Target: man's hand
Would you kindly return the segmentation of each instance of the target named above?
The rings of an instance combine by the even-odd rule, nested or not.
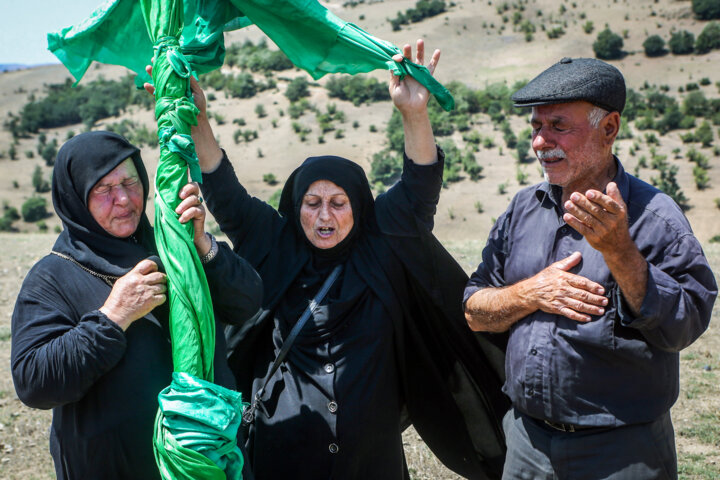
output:
[[[592,315],[602,315],[608,302],[603,286],[581,276],[569,272],[582,258],[578,251],[568,257],[552,264],[535,275],[507,287],[497,288],[489,287],[479,290],[468,299],[465,306],[465,317],[471,329],[475,331],[504,332],[518,321],[539,310],[549,313],[560,315],[579,322],[589,322]]]
[[[150,260],[141,260],[130,272],[116,280],[110,294],[104,304],[99,310],[105,314],[109,319],[125,330],[136,320],[141,318],[166,301],[167,283],[166,274],[158,272],[158,265]]]
[[[627,215],[627,208],[615,183],[611,182],[607,187],[607,195],[597,190],[588,190],[584,195],[578,192],[572,193],[564,205],[566,212],[563,217],[564,221],[584,236],[590,245],[604,255],[612,252],[616,252],[628,246],[632,241],[630,236]]]
[[[648,268],[647,263],[630,236],[626,205],[615,182],[610,182],[606,188],[607,194],[594,190],[588,190],[584,195],[578,192],[572,193],[564,205],[566,212],[563,216],[564,220],[584,237],[592,247],[600,252],[633,314],[639,315],[647,290]]]
[[[552,264],[534,276],[523,282],[522,294],[534,308],[533,310],[541,310],[548,313],[561,315],[579,322],[587,322],[591,320],[590,315],[602,315],[608,302],[607,298],[603,296],[605,292],[604,287],[584,277],[570,273],[571,269],[579,263],[582,257],[578,251],[568,257]]]

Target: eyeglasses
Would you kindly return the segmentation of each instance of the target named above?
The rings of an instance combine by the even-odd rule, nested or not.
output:
[[[93,189],[92,192],[98,195],[105,196],[109,195],[115,187],[121,187],[126,190],[135,190],[140,184],[139,177],[129,177],[119,184],[113,185],[106,184],[100,185]]]

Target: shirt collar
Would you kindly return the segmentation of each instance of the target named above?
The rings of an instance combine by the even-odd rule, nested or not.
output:
[[[562,211],[560,203],[562,192],[562,188],[551,184],[544,182],[539,185],[535,193],[537,199],[541,204],[547,201],[552,203],[554,207]],[[617,157],[613,155],[617,169],[616,174],[612,180],[617,185],[623,200],[627,203],[629,195],[629,179],[621,163]]]

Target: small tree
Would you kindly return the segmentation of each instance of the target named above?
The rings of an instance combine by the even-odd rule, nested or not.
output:
[[[704,54],[714,49],[720,49],[720,22],[711,22],[705,26],[705,27],[697,39],[695,46],[696,53]]]
[[[720,2],[717,0],[692,0],[692,9],[698,19],[704,20],[719,19],[720,17]]]
[[[277,184],[278,182],[276,176],[272,173],[267,173],[262,175],[264,176],[262,177],[263,181],[264,182],[271,186]]]
[[[665,46],[665,41],[658,35],[651,35],[643,42],[643,46],[646,56],[651,57],[655,57],[663,55],[666,53]]]
[[[678,55],[689,54],[693,52],[695,39],[694,35],[686,30],[682,30],[672,33],[668,45],[672,53]]]
[[[617,59],[622,57],[622,50],[624,43],[622,37],[614,33],[608,28],[599,33],[597,39],[593,44],[593,49],[597,58],[604,59]]]
[[[37,197],[33,196],[26,200],[21,207],[21,211],[24,222],[34,222],[42,219],[47,216],[47,203],[45,199],[41,197]]]
[[[43,193],[49,191],[50,187],[47,181],[43,177],[43,173],[41,168],[38,164],[35,169],[32,175],[32,184],[34,188],[37,193]]]
[[[295,102],[303,97],[309,96],[309,91],[308,87],[309,83],[305,77],[297,77],[291,81],[286,90],[285,95],[291,102]]]

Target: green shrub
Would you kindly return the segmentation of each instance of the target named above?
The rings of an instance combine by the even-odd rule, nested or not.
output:
[[[35,169],[32,175],[32,179],[31,181],[36,193],[44,193],[50,191],[50,186],[47,180],[43,179],[43,173],[41,168],[38,164]]]
[[[593,49],[597,58],[602,59],[617,59],[622,57],[622,50],[624,43],[622,37],[614,33],[608,28],[599,33],[597,38],[593,45]]]
[[[671,166],[660,171],[660,177],[652,177],[651,180],[652,184],[671,197],[682,209],[688,209],[687,199],[681,189],[677,181],[676,175],[678,170],[677,166]]]
[[[698,190],[702,190],[708,187],[710,182],[709,176],[707,170],[697,165],[693,169],[693,176],[696,186]]]
[[[139,105],[144,108],[151,108],[155,101],[143,90],[141,94],[135,87],[133,77],[129,75],[118,80],[107,80],[100,78],[84,85],[72,86],[73,82],[68,78],[65,83],[46,86],[47,96],[38,100],[33,94],[21,110],[17,121],[10,119],[5,123],[14,135],[36,133],[42,128],[52,128],[81,123],[91,128],[99,119],[120,115],[129,105]]]
[[[558,26],[546,31],[546,36],[547,34],[548,39],[555,39],[559,38],[563,35],[565,34],[565,30],[562,27]]]
[[[720,22],[711,22],[706,25],[698,37],[695,43],[695,51],[698,53],[703,54],[715,49],[720,49]]]
[[[643,46],[646,56],[651,57],[655,57],[663,55],[666,53],[665,46],[665,41],[658,35],[651,35],[643,42]]]
[[[21,217],[16,208],[5,204],[3,217],[6,218],[10,219],[12,221],[19,220]]]
[[[47,203],[45,198],[32,196],[22,204],[21,209],[22,217],[25,222],[34,222],[47,217]]]
[[[390,96],[388,90],[387,85],[372,77],[367,77],[360,75],[353,76],[347,75],[337,75],[332,77],[326,82],[325,87],[328,91],[328,95],[332,98],[338,98],[342,100],[350,101],[357,106],[367,103],[390,100]]]
[[[525,185],[528,183],[528,179],[529,175],[528,174],[525,170],[518,166],[516,170],[516,179],[519,185]]]
[[[710,104],[702,91],[693,91],[686,96],[683,102],[683,112],[687,115],[695,117],[700,117],[704,116],[708,113]]]
[[[483,204],[479,201],[477,201],[474,203],[474,207],[477,212],[478,213],[480,214],[484,212],[484,208]]]
[[[705,121],[696,129],[694,136],[695,136],[695,141],[701,143],[703,147],[710,147],[713,142],[713,133],[709,122]]]
[[[258,118],[262,118],[268,115],[267,114],[266,112],[263,104],[257,104],[255,108],[255,112],[258,117]]]
[[[692,9],[698,19],[707,20],[716,19],[720,18],[720,3],[716,0],[692,0]]]
[[[258,89],[256,84],[251,74],[242,72],[235,76],[231,76],[226,83],[225,88],[230,96],[236,98],[251,98],[257,93]]]
[[[594,28],[594,24],[593,22],[588,20],[584,25],[583,23],[583,30],[586,34],[590,34],[593,32]]]
[[[423,19],[435,16],[446,11],[447,7],[445,0],[418,0],[413,8],[407,9],[404,13],[398,11],[397,16],[393,19],[388,19],[394,32],[401,29],[401,25],[406,25],[410,23],[416,23],[422,21]]]
[[[295,102],[301,99],[310,95],[308,86],[309,86],[308,80],[304,77],[297,77],[291,81],[288,85],[286,89],[285,95],[291,102]]]
[[[402,169],[402,160],[399,155],[387,149],[373,155],[371,163],[371,167],[369,175],[371,183],[375,184],[379,182],[384,185],[390,185],[399,179]]]
[[[282,189],[278,189],[269,198],[267,203],[277,210],[279,206],[279,203],[282,192]]]
[[[692,33],[682,29],[681,31],[673,32],[668,43],[669,48],[672,53],[678,55],[689,54],[693,52],[695,39],[694,35]]]
[[[278,181],[276,177],[273,173],[265,173],[267,174],[263,174],[262,178],[263,182],[264,182],[271,186],[275,185],[279,182]]]

